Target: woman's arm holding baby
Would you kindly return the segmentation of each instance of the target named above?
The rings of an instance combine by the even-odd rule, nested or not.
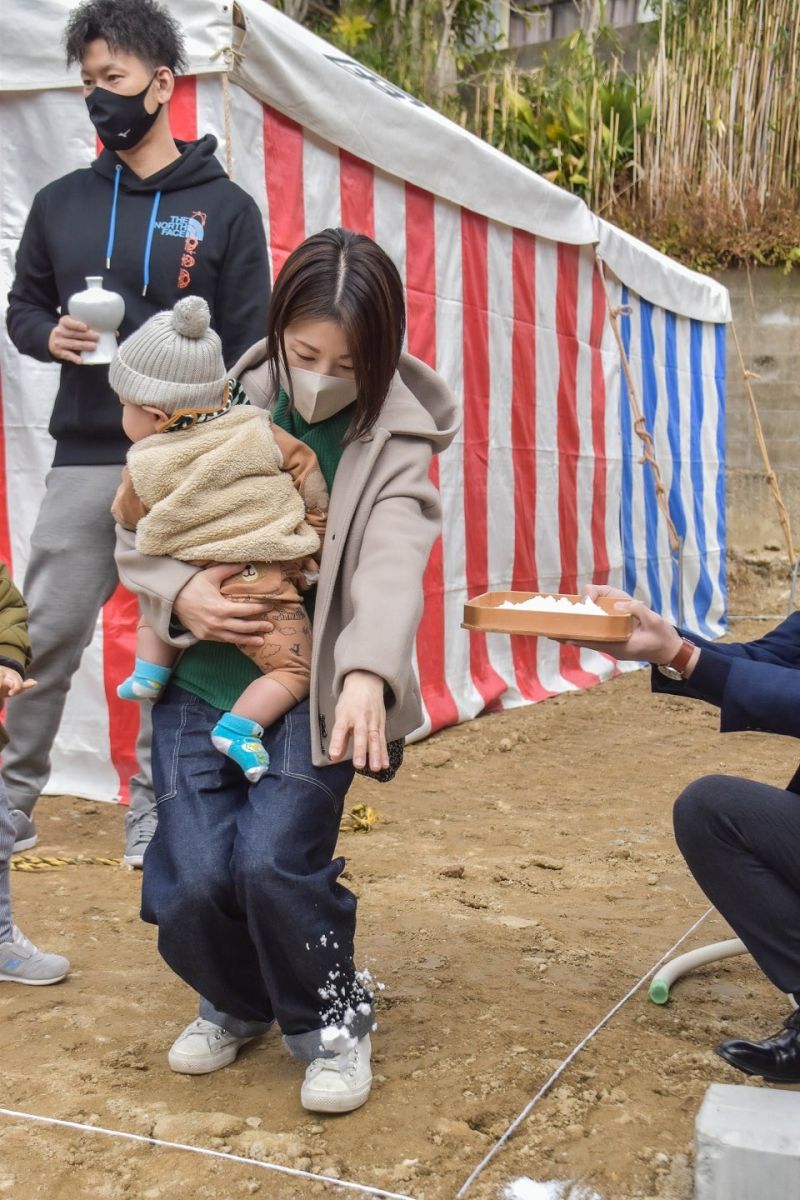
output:
[[[242,570],[245,564],[224,564],[203,569],[168,557],[143,555],[135,549],[135,534],[117,525],[116,563],[122,583],[138,597],[143,615],[159,637],[171,645],[185,647],[201,639],[258,647],[274,626],[262,618],[270,601],[241,603],[222,596],[219,590],[224,581]]]

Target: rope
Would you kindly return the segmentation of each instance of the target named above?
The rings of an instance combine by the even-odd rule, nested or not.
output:
[[[640,463],[649,465],[653,475],[656,499],[666,522],[672,554],[681,557],[682,541],[670,515],[667,494],[655,455],[655,446],[641,410],[631,370],[617,320],[620,315],[630,316],[630,307],[612,305],[602,260],[596,250],[595,256],[606,299],[610,323],[616,340],[620,356],[622,369],[626,381],[629,400],[633,414],[633,429],[643,444],[644,448]]]
[[[222,79],[223,101],[223,110],[225,145],[226,171],[230,180],[234,178],[233,164],[232,131],[230,100],[229,70],[227,69],[223,72]]]
[[[31,873],[77,866],[98,866],[119,867],[122,863],[121,857],[91,856],[43,856],[27,853],[12,856],[10,864],[11,870]],[[352,807],[350,811],[344,815],[340,826],[341,832],[369,832],[379,820],[378,815],[371,806],[361,803]]]
[[[751,384],[751,379],[759,379],[758,375],[746,366],[735,324],[732,319],[731,328],[753,420],[755,433],[765,470],[767,480],[774,499],[779,519],[784,535],[791,572],[791,584],[789,612],[793,612],[798,569],[800,563],[794,547],[789,515],[782,498],[777,478],[772,468],[755,397]]]
[[[164,1148],[183,1151],[242,1164],[320,1183],[369,1195],[396,1200],[414,1200],[407,1194],[396,1193],[375,1187],[285,1166],[215,1150],[87,1124],[0,1108],[0,1115],[10,1118],[106,1136]]]
[[[344,815],[339,829],[343,832],[369,832],[379,820],[379,816],[371,806],[363,803],[359,803],[352,807],[349,813]]]
[[[543,1097],[547,1094],[558,1079],[579,1054],[616,1014],[641,988],[706,919],[715,910],[710,906],[694,923],[627,992],[574,1048],[554,1071],[471,1173],[456,1195],[456,1200],[466,1195],[479,1176]]]
[[[224,69],[222,73],[223,113],[223,121],[225,144],[225,151],[226,173],[232,181],[234,177],[233,161],[231,107],[230,102],[230,71],[235,67],[237,60],[242,58],[242,54],[229,45],[217,50],[211,57],[211,61],[222,55],[224,59]]]
[[[12,857],[10,864],[11,870],[27,872],[36,872],[63,868],[70,866],[104,866],[117,867],[121,865],[122,859],[118,857],[90,856],[69,857],[65,856],[41,856],[30,854],[20,854]]]

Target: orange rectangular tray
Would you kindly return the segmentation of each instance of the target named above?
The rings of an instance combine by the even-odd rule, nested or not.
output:
[[[547,637],[559,640],[563,639],[600,642],[618,642],[627,640],[633,629],[633,619],[628,615],[615,613],[613,609],[615,598],[601,597],[595,602],[609,614],[605,617],[580,614],[539,612],[528,610],[500,609],[499,606],[508,601],[519,603],[539,594],[513,591],[488,592],[465,603],[462,627],[475,632],[497,632],[509,634]],[[576,596],[566,596],[572,603],[583,598]]]

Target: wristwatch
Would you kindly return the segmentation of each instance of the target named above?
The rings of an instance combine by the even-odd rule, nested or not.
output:
[[[683,638],[679,649],[675,656],[668,664],[654,664],[662,675],[674,681],[683,681],[686,677],[684,672],[696,647],[689,639]]]

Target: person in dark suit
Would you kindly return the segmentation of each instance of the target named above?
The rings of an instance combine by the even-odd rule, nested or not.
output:
[[[769,980],[795,1005],[778,1032],[763,1040],[729,1039],[715,1048],[719,1056],[739,1070],[780,1084],[800,1084],[800,897],[800,767],[785,789],[738,777],[717,774],[693,781],[677,798],[673,812],[676,842],[699,886],[737,934]],[[748,643],[721,644],[687,634],[623,592],[605,585],[587,588],[589,595],[618,597],[617,610],[635,617],[634,631],[627,643],[587,645],[625,660],[646,660],[653,664],[652,690],[701,700],[719,707],[721,733],[751,730],[800,738],[800,612],[793,614],[765,636]]]

